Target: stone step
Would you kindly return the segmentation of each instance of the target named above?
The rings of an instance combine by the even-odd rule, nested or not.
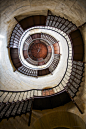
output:
[[[25,67],[26,66],[22,66],[18,68],[18,71],[26,75],[31,76],[37,76],[38,74],[37,70],[33,70]]]
[[[46,22],[46,26],[49,26],[57,28],[65,32],[67,33],[65,34],[68,34],[73,31],[77,29],[76,25],[64,18],[59,17],[61,16],[48,15],[47,18]]]
[[[2,120],[4,118],[8,118],[13,116],[14,117],[19,115],[24,114],[28,112],[30,112],[32,105],[32,101],[33,101],[31,98],[30,100],[20,101],[19,101],[12,103],[4,103],[6,104],[2,103],[1,105],[0,112],[0,120]]]
[[[9,47],[12,48],[18,48],[19,42],[19,40],[24,31],[23,30],[19,24],[15,24],[17,25],[15,26],[11,36]]]

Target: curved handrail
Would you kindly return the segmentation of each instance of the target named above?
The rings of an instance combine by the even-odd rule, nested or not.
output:
[[[71,84],[69,82],[70,80],[71,73],[70,74],[68,74],[69,73],[68,70],[72,69],[73,66],[72,62],[73,63],[73,54],[71,59],[69,58],[69,54],[68,54],[67,67],[66,67],[66,71],[61,81],[59,83],[58,85],[54,86],[55,87],[49,88],[49,91],[50,89],[54,89],[55,90],[55,93],[59,93],[62,90],[60,89],[61,87],[58,86],[61,84],[63,88],[63,89],[66,89],[66,87],[64,88],[63,82],[65,82],[68,89],[68,84]],[[42,93],[42,89],[31,89],[31,90],[26,90],[26,91],[6,91],[6,90],[0,90],[0,92],[2,92],[1,96],[3,96],[3,92],[5,93],[6,92],[14,94],[13,93],[16,93],[17,94],[17,93],[27,93],[28,94],[28,91],[30,93],[30,96],[29,97],[34,96],[36,94],[34,93],[36,91],[37,92],[37,95],[39,94],[40,97],[40,94],[38,92],[41,92]],[[64,32],[62,32],[64,34],[64,36],[63,35],[61,35],[61,33],[58,32],[58,33],[66,39],[68,45],[68,43],[67,39],[65,38],[65,36],[67,37],[68,36],[70,38],[70,36],[68,34],[69,34],[68,29],[66,34]],[[51,27],[52,28],[52,31],[56,31],[57,32],[56,29],[54,29],[54,27]],[[82,74],[83,73],[83,66],[80,66],[82,68],[82,70],[80,70]],[[68,83],[63,80],[67,79],[68,76],[69,79],[68,79]],[[34,29],[35,27],[33,27],[29,29]],[[59,91],[56,89],[59,88]],[[68,50],[70,47],[68,46]],[[44,27],[44,28],[47,28],[47,27]],[[60,31],[60,28],[59,28],[59,31]],[[74,75],[74,77],[77,77]],[[72,51],[74,50],[72,49]],[[69,64],[71,64],[70,66]],[[48,28],[49,29],[49,27]],[[77,67],[76,68],[77,69]],[[64,78],[65,77],[65,79]],[[31,95],[31,94],[33,94]],[[76,26],[75,26],[76,27]],[[72,28],[73,29],[73,28]],[[72,44],[71,44],[72,45]],[[69,50],[70,51],[70,50]],[[82,63],[83,64],[83,63]],[[78,65],[78,64],[77,64]],[[68,66],[69,66],[69,67]],[[68,67],[68,68],[67,67]],[[69,88],[70,89],[70,88]],[[48,89],[47,90],[48,90]],[[41,95],[42,95],[42,94]],[[26,98],[27,98],[27,97]]]
[[[40,66],[37,67],[31,66],[31,64],[29,64],[28,65],[23,62],[21,56],[20,56],[20,45],[21,45],[21,42],[23,38],[23,39],[27,32],[29,32],[30,29],[26,30],[22,36],[19,43],[19,49],[18,49],[19,51],[18,52],[19,57],[22,64],[26,67],[31,69],[34,69],[34,70],[41,70]],[[49,66],[52,62],[54,58],[53,54],[52,54],[52,58],[50,60],[47,65],[44,66],[44,68],[41,69],[45,69],[45,68],[48,68]],[[52,48],[52,53],[54,53],[53,45],[49,43],[49,41],[47,40],[48,43],[49,44],[51,45]],[[45,39],[41,38],[41,39],[46,41]],[[31,41],[31,44],[34,40]],[[39,38],[38,38],[39,39]],[[29,66],[30,65],[30,66]]]
[[[28,93],[29,91],[30,95],[29,97],[31,97],[31,91],[32,93],[32,97],[35,93],[33,92],[37,91],[37,95],[40,94],[38,95],[42,95],[42,89],[30,89],[32,90],[20,91],[6,91],[5,92],[12,93],[12,94],[15,93]],[[62,79],[59,84],[58,85],[52,88],[51,88],[47,90],[54,89],[56,94],[58,92],[56,88],[59,87],[59,92],[61,90],[59,86],[60,83],[61,84],[62,81],[65,75],[64,75]],[[2,90],[0,91],[3,92],[5,91]],[[40,93],[41,94],[38,93],[39,91]],[[54,31],[55,31],[55,30],[54,29]],[[60,33],[60,35],[61,35],[61,34]],[[67,43],[68,43],[68,42],[67,41]],[[68,48],[69,48],[69,47],[68,46]],[[68,58],[69,58],[69,57],[68,56]],[[67,60],[67,62],[68,62],[68,61]],[[64,90],[64,87],[63,88]]]
[[[49,30],[50,29],[51,31],[51,28],[47,27],[49,28],[45,27],[42,28],[40,25],[40,29],[43,29],[44,28]],[[62,35],[62,34],[58,32],[60,35],[66,39],[67,43],[68,46],[68,42],[66,38],[67,36],[66,37]],[[38,26],[34,27],[33,27],[28,30],[32,30],[36,28],[39,28],[39,26],[37,27]],[[57,31],[53,29],[52,31],[53,31],[57,32]],[[25,33],[26,35],[27,30]],[[67,55],[69,56],[69,54]],[[66,35],[66,34],[65,33],[65,35]],[[69,47],[68,48],[69,50]],[[68,57],[68,58],[69,58],[70,57]]]
[[[82,62],[80,62],[74,61],[73,64],[73,68],[75,69],[75,73],[74,71],[73,74],[71,72],[71,77],[70,76],[69,80],[67,84],[66,82],[67,86],[66,84],[67,88],[63,88],[63,90],[67,90],[71,95],[73,97],[74,97],[76,92],[77,92],[78,89],[82,78],[81,74],[82,76],[84,66]],[[1,93],[0,97],[2,98],[2,97],[5,93],[5,96],[4,96],[2,101],[0,102],[4,102],[4,101],[9,94],[10,94],[10,97],[8,98],[8,102],[10,99],[14,100],[14,98],[17,94],[18,96],[19,94],[18,98],[19,97],[21,96],[19,95],[23,94],[21,97],[22,98],[17,99],[16,101],[20,100],[19,99],[23,100],[22,99],[24,100],[31,97],[36,96],[42,96],[42,93],[43,89],[30,89],[32,90],[18,91],[14,91],[0,90],[0,95]],[[57,91],[56,89],[61,87],[58,86],[63,83],[61,82],[65,79],[61,80],[61,81],[57,86],[47,89],[45,89],[45,91],[49,91],[49,90],[53,89],[55,93],[53,94],[59,94],[60,91],[60,94],[62,90]],[[72,92],[71,89],[72,91],[71,87],[74,86],[74,89],[72,89],[76,91],[74,91]],[[71,79],[72,75],[74,78],[74,80],[71,80],[72,78]],[[14,95],[13,99],[11,98],[14,93],[15,96]],[[71,85],[68,89],[68,84],[70,85],[71,83]],[[74,94],[73,92],[74,92],[75,92]],[[24,96],[25,94],[25,98]]]

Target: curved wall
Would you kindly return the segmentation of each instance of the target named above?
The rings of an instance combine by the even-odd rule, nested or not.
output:
[[[3,2],[1,1],[1,21],[1,34],[5,37],[2,39],[0,39],[0,44],[1,66],[1,89],[5,89],[7,90],[9,89],[14,90],[18,90],[22,88],[22,90],[30,89],[35,87],[35,85],[34,81],[32,82],[33,86],[33,87],[30,86],[32,79],[31,81],[31,76],[28,81],[29,81],[29,87],[28,85],[26,77],[25,78],[21,77],[22,76],[17,73],[13,73],[12,68],[10,62],[12,61],[8,59],[11,58],[7,55],[9,55],[9,51],[6,47],[9,42],[10,36],[13,29],[13,28],[17,22],[15,22],[17,21],[13,18],[16,17],[16,16],[21,19],[21,18],[26,16],[29,15],[38,14],[42,14],[47,15],[47,10],[50,9],[53,13],[54,14],[58,15],[63,16],[69,20],[72,20],[77,26],[83,24],[85,21],[85,12],[84,5],[85,7],[84,0],[82,3],[80,0],[78,1],[72,0],[74,1],[68,1],[68,2],[61,0],[63,1],[57,0],[59,1],[52,1],[48,0],[48,2],[46,1],[41,0],[37,1],[35,0],[31,1],[27,0],[23,1],[24,0],[14,1],[15,0],[11,1],[12,0],[6,1],[6,0]],[[82,14],[81,16],[81,11],[83,11]],[[83,16],[83,18],[80,17]],[[84,6],[79,6],[82,5]],[[78,9],[75,8],[77,7]],[[65,14],[66,12],[66,16]],[[66,11],[63,11],[64,10]],[[39,86],[40,88],[40,85]]]
[[[58,129],[59,127],[63,127],[71,129],[79,129],[77,128],[82,129],[86,129],[86,126],[83,120],[78,116],[74,114],[69,112],[59,111],[60,112],[56,111],[58,112],[53,112],[47,113],[39,117],[40,118],[36,120],[32,126],[33,129]]]
[[[84,0],[52,0],[30,0],[0,0],[0,13],[1,11],[0,20],[0,34],[4,36],[4,38],[0,38],[0,89],[9,90],[17,90],[21,89],[23,90],[27,89],[27,90],[32,88],[30,85],[31,78],[29,78],[29,87],[27,81],[27,77],[25,78],[24,79],[15,72],[13,72],[13,70],[10,62],[11,62],[9,55],[9,52],[7,48],[6,48],[9,43],[10,38],[12,31],[14,27],[17,22],[14,18],[15,17],[17,17],[19,20],[25,18],[25,17],[38,14],[47,15],[47,11],[48,9],[52,11],[54,15],[59,15],[71,21],[77,25],[77,26],[82,25],[85,21],[86,23],[86,1]],[[81,97],[84,108],[85,112],[86,112],[86,81],[85,77],[86,75],[84,73],[84,83],[82,83],[82,86],[79,90],[79,94],[78,92],[77,96],[80,95]],[[81,30],[83,35],[85,46],[85,52],[86,50],[86,26],[84,26]],[[82,117],[84,117],[84,121],[86,122],[86,113],[84,113],[85,114],[81,116],[78,111],[77,113]],[[33,82],[33,88],[35,85],[33,80]],[[84,61],[86,62],[86,56],[85,57]],[[86,55],[86,53],[84,54]],[[86,71],[86,68],[85,69]]]

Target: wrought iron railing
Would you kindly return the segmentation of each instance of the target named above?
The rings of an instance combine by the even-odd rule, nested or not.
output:
[[[73,55],[72,57],[70,56],[73,50],[72,50],[68,35],[65,34],[69,34],[72,31],[76,29],[76,26],[67,20],[63,18],[55,16],[49,16],[47,17],[46,26],[51,26],[52,30],[57,32],[57,31],[58,29],[58,34],[59,32],[63,35],[61,36],[64,36],[68,44],[69,52],[68,56],[67,65],[65,73],[63,77],[59,83],[59,84],[51,88],[47,89],[44,90],[47,91],[53,90],[55,95],[63,91],[66,91],[73,99],[76,94],[80,86],[80,84],[82,80],[83,71],[84,67],[84,63],[80,61],[73,61]],[[32,90],[20,91],[12,91],[0,90],[0,120],[2,120],[4,118],[8,118],[13,116],[20,115],[24,113],[30,112],[31,115],[32,101],[34,97],[35,96],[39,96],[39,97],[43,96],[43,89],[30,89]],[[23,32],[23,31],[19,25],[18,24],[16,25],[11,37],[10,44],[8,47],[13,48],[18,48],[18,46],[19,40]],[[58,28],[57,30],[55,29],[53,29],[53,27],[57,27]],[[45,26],[44,28],[46,28]],[[60,31],[61,29],[62,31]],[[51,97],[51,94],[50,95]],[[46,95],[45,96],[46,98]]]
[[[48,29],[46,28],[51,29],[56,32],[57,32],[65,38],[68,44],[69,53],[68,56],[69,56],[68,59],[68,69],[67,67],[66,71],[70,70],[70,72],[64,72],[67,73],[63,76],[66,77],[62,79],[61,82],[59,83],[63,82],[62,80],[65,80],[66,78],[66,82],[64,81],[65,83],[66,83],[70,77],[72,68],[72,62],[71,64],[73,57],[73,55],[71,59],[70,53],[74,52],[73,51],[72,47],[71,49],[72,43],[71,45],[69,39],[71,40],[69,35],[66,34],[68,34],[74,30],[78,29],[77,28],[74,24],[66,19],[60,17],[49,15],[48,16],[46,22],[46,26],[50,26],[51,28],[45,27],[43,28]],[[9,47],[12,48],[10,47],[14,48],[18,48],[18,43],[20,42],[18,42],[23,32],[23,30],[19,24],[17,24],[14,29],[12,34],[11,38],[10,42],[11,40]],[[62,87],[63,90],[65,86],[64,87],[62,83],[62,85],[57,91],[56,88],[58,86],[54,87],[53,87],[55,91],[56,94],[58,90],[59,92],[60,91],[59,89]],[[29,91],[26,93],[30,92],[30,96],[28,97],[31,97],[31,95],[34,96],[34,94],[31,93],[35,93],[35,89]],[[40,94],[38,95],[41,95],[41,89],[38,90],[37,88],[37,93],[39,94],[36,94],[36,95]],[[26,67],[26,71],[25,72],[25,67],[23,73],[30,75],[27,71],[28,71]],[[46,35],[45,38],[50,41],[51,41],[51,38]],[[21,72],[22,69],[20,68],[23,66],[19,67]],[[52,72],[53,71],[50,67],[50,71]],[[34,28],[30,28],[33,29],[38,27],[32,27]],[[54,27],[58,29],[56,30],[57,29],[53,29]],[[31,72],[34,73],[34,72],[35,71]],[[54,43],[54,40],[53,41]],[[51,66],[52,68],[52,65]],[[37,77],[37,74],[36,75]]]
[[[65,89],[67,85],[71,84],[69,85],[71,85],[70,87],[71,89],[71,86],[74,86],[76,89],[79,88],[81,82],[83,71],[84,66],[82,62],[73,61],[72,67],[69,67],[66,73],[63,78],[57,86],[47,89],[44,90],[50,90],[53,89],[56,94],[61,91]],[[20,101],[28,99],[32,97],[33,98],[35,96],[42,96],[42,92],[43,90],[41,89],[30,89],[32,90],[20,91],[12,91],[0,90],[0,102],[6,102],[4,103],[13,102]],[[71,75],[70,73],[70,69],[72,69]],[[69,77],[69,81],[68,79]]]

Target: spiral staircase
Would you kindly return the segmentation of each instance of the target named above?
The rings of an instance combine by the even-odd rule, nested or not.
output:
[[[40,110],[54,108],[65,104],[72,100],[73,102],[77,107],[81,113],[83,113],[82,109],[79,106],[74,100],[81,84],[84,70],[84,66],[83,57],[84,53],[83,40],[79,29],[77,26],[67,19],[63,18],[59,16],[55,16],[49,11],[48,10],[48,15],[46,16],[41,15],[31,16],[24,19],[20,21],[16,21],[18,22],[14,28],[12,34],[10,38],[10,42],[7,48],[10,49],[10,54],[13,64],[17,71],[27,76],[35,77],[38,78],[41,76],[46,76],[50,74],[51,74],[51,76],[58,66],[61,57],[59,44],[57,40],[52,36],[46,33],[36,33],[31,35],[30,33],[29,37],[25,40],[23,47],[23,53],[25,61],[30,64],[36,66],[36,68],[30,67],[24,64],[21,60],[21,58],[19,54],[20,47],[22,39],[27,30],[29,31],[34,29],[35,28],[39,28],[50,29],[58,33],[66,39],[68,47],[68,52],[67,67],[62,79],[61,79],[60,83],[53,87],[45,89],[46,90],[40,89],[33,89],[25,91],[10,91],[0,90],[0,122],[4,119],[8,119],[11,117],[21,116],[23,114],[29,113],[29,119],[28,124],[30,127],[32,109]],[[38,48],[42,46],[39,45],[41,41],[42,45],[44,43],[46,44],[48,53],[46,57],[46,58],[38,60],[38,56],[37,55],[37,60],[33,60],[33,57],[31,53],[29,54],[28,48],[29,48],[31,52],[32,47],[31,49],[30,47],[32,43],[37,45]],[[48,66],[41,69],[41,66],[46,64],[50,59],[52,55],[52,47],[50,46],[53,46],[54,53],[53,54],[53,59],[51,63]],[[43,90],[45,93],[45,95],[43,95]],[[51,90],[53,90],[53,93],[51,93]],[[40,49],[37,49],[37,53],[38,51]]]

